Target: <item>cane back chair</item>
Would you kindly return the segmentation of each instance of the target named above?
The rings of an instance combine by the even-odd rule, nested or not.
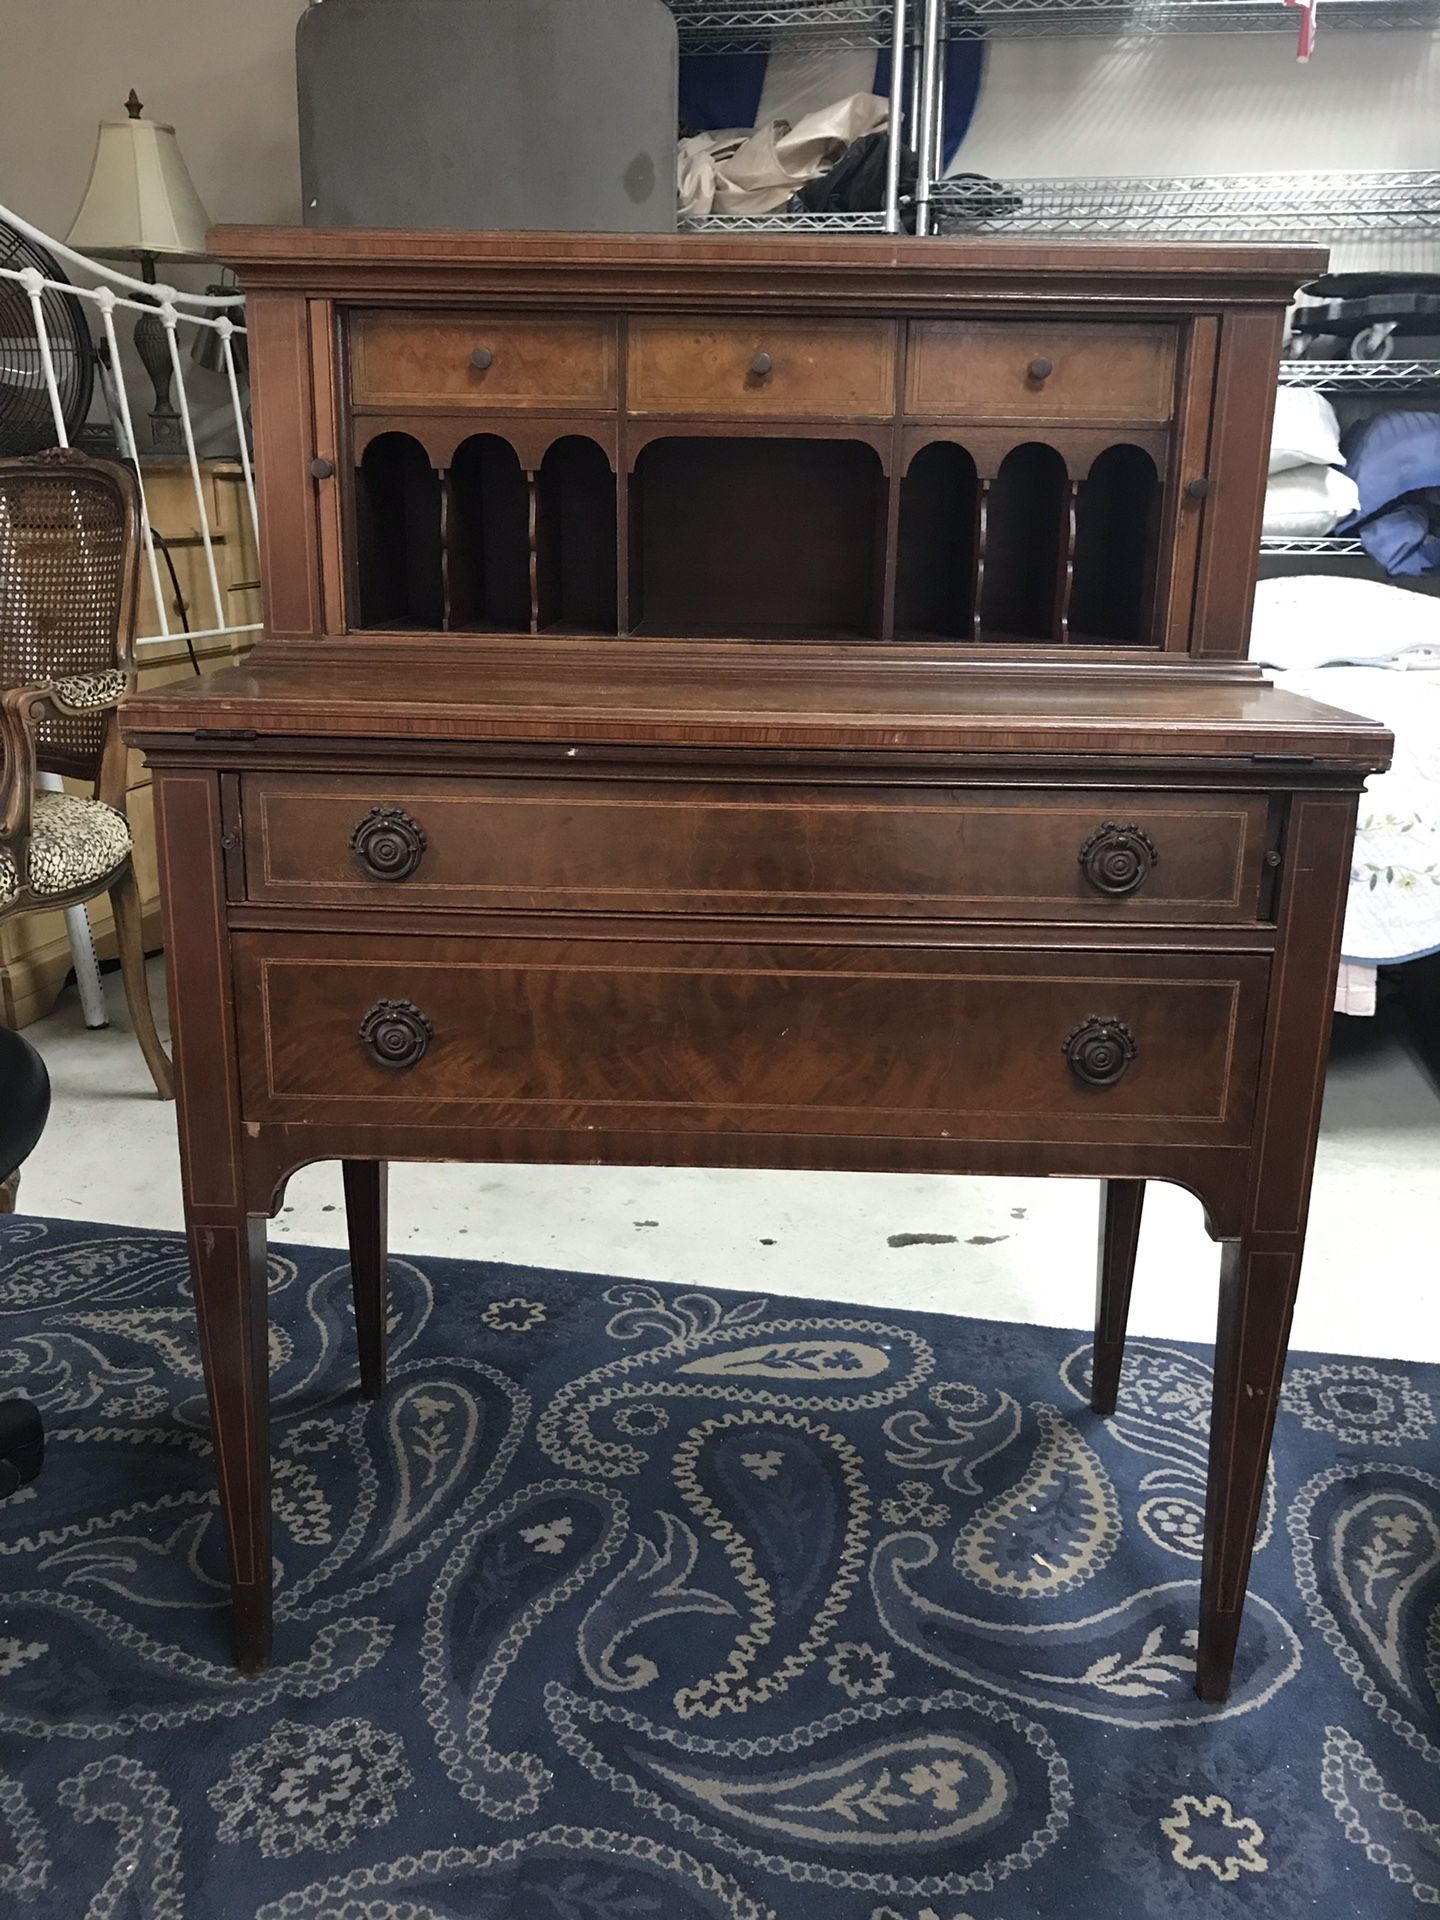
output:
[[[135,677],[133,649],[139,562],[139,490],[131,469],[65,448],[0,462],[0,918],[69,907],[108,892],[114,915],[124,988],[135,1032],[160,1097],[174,1097],[170,1063],[156,1031],[145,982],[140,899],[132,865],[132,837],[125,810],[126,758],[115,711]],[[94,797],[36,790],[37,769],[87,781]]]

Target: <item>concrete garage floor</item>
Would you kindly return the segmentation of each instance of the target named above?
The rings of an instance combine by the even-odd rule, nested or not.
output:
[[[812,1174],[396,1165],[391,1176],[391,1252],[480,1258],[766,1294],[815,1297],[878,1309],[909,1307],[1060,1326],[1085,1326],[1091,1315],[1097,1191],[1086,1182]],[[1292,1344],[1303,1349],[1440,1362],[1440,1094],[1395,1011],[1370,1020],[1340,1019],[1328,1078],[1310,1235]],[[182,1225],[173,1108],[158,1103],[127,1025],[118,978],[106,979],[113,1026],[86,1032],[72,988],[51,1016],[27,1031],[46,1059],[55,1092],[51,1122],[21,1181],[22,1212],[171,1230]],[[1155,1184],[1148,1195],[1132,1312],[1132,1331],[1149,1337],[1211,1340],[1218,1253],[1205,1234],[1197,1202],[1179,1190]],[[339,1169],[330,1164],[295,1175],[273,1240],[344,1245]],[[162,963],[151,962],[151,989],[165,1034]]]

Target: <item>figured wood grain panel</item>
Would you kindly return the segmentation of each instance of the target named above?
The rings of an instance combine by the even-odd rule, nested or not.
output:
[[[336,313],[332,302],[316,301],[309,304],[309,327],[312,375],[313,455],[328,462],[333,471],[327,477],[315,479],[319,577],[324,630],[331,635],[343,633],[347,624],[345,601],[346,568],[342,476],[344,461],[342,449],[341,365],[338,350]]]
[[[1269,812],[1265,795],[866,787],[839,791],[797,783],[781,785],[417,778],[360,782],[343,776],[256,774],[244,779],[249,900],[279,904],[582,909],[645,912],[871,912],[899,918],[941,914],[1081,920],[1113,925],[1149,921],[1255,921]],[[1156,864],[1134,894],[1104,895],[1084,876],[1080,852],[1107,823],[1139,826],[1156,848]],[[400,881],[375,879],[355,856],[350,837],[375,806],[402,808],[425,839],[415,870]]]
[[[1211,418],[1214,395],[1219,328],[1215,317],[1202,314],[1189,327],[1181,363],[1181,388],[1168,474],[1164,474],[1163,515],[1157,551],[1158,564],[1156,630],[1165,649],[1184,653],[1189,647],[1194,613],[1196,569],[1206,504],[1188,493],[1190,482],[1208,477]]]
[[[1154,1138],[1172,1144],[1237,1144],[1249,1130],[1268,961],[1262,956],[891,950],[842,945],[767,947],[761,942],[472,941],[247,933],[236,936],[246,1120],[360,1123],[388,1112],[400,1123],[645,1127],[882,1136],[1057,1140]],[[1099,1089],[1080,1084],[1063,1058],[1065,1039],[1087,1019],[1121,1020],[1134,1032],[1140,1053],[1119,1084]],[[376,1064],[359,1038],[365,1014],[386,1000],[413,1004],[434,1035],[419,1062],[403,1070]]]
[[[482,410],[510,408],[610,408],[616,404],[617,363],[615,322],[610,318],[486,312],[428,313],[375,310],[351,313],[348,330],[351,394],[356,407],[391,409],[431,405]],[[477,368],[472,357],[478,350],[490,356],[489,364]]]
[[[893,323],[816,319],[669,320],[636,315],[629,324],[627,407],[632,416],[708,414],[832,419],[890,417],[893,413],[897,340]],[[769,371],[756,372],[757,355],[769,359]]]
[[[1204,503],[1191,644],[1194,656],[1244,658],[1248,649],[1276,385],[1275,371],[1283,333],[1283,315],[1267,311],[1226,312],[1221,321],[1208,465],[1209,493]]]
[[[243,1204],[240,1164],[239,1105],[223,868],[221,775],[212,771],[161,772],[154,781],[155,823],[165,921],[168,990],[175,1071],[178,1129],[187,1209],[235,1209]]]
[[[1067,322],[1038,313],[1033,320],[911,322],[907,341],[906,414],[976,422],[1162,423],[1172,417],[1178,332],[1174,326],[1133,323]],[[1051,371],[1039,377],[1031,370],[1047,363]]]
[[[246,311],[253,400],[254,465],[260,525],[260,551],[263,617],[266,634],[275,637],[319,635],[322,625],[316,508],[310,464],[314,454],[310,339],[307,301],[299,295],[262,292],[249,296]]]

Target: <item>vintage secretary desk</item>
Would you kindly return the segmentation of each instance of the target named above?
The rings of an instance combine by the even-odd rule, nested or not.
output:
[[[1322,264],[1313,250],[817,238],[606,237],[222,229],[212,245],[248,288],[265,583],[265,638],[247,666],[131,699],[125,726],[156,772],[187,1216],[243,1667],[264,1667],[272,1645],[264,1221],[296,1166],[343,1159],[364,1391],[384,1384],[384,1163],[405,1158],[1083,1175],[1104,1181],[1093,1405],[1114,1408],[1144,1181],[1175,1180],[1197,1193],[1223,1250],[1197,1689],[1219,1700],[1229,1684],[1302,1247],[1357,792],[1391,744],[1379,727],[1277,692],[1244,663],[1278,345],[1287,297]]]

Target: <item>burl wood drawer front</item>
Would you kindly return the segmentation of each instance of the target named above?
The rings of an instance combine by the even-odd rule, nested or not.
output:
[[[1175,409],[1176,330],[1166,325],[1050,322],[1044,318],[999,322],[915,322],[909,329],[905,410],[912,416],[989,423],[1038,421],[1117,424],[1166,422]]]
[[[713,323],[634,318],[629,329],[627,407],[635,415],[768,415],[797,418],[888,417],[894,413],[896,333],[891,323],[835,321],[779,322],[764,320]]]
[[[250,932],[234,936],[244,1116],[251,1121],[447,1124],[845,1135],[1237,1144],[1249,1130],[1268,961],[1262,956],[996,952],[739,941],[341,937]]]
[[[1257,916],[1267,830],[1267,802],[1256,794],[1138,794],[1118,791],[787,786],[567,780],[561,783],[435,777],[386,782],[330,776],[248,775],[243,786],[247,898],[256,903],[682,913],[825,912],[901,917],[1077,920],[1096,923],[1253,922]]]
[[[558,318],[535,314],[431,313],[369,311],[352,314],[349,325],[350,389],[354,405],[386,409],[433,405],[485,408],[611,408],[617,400],[617,350],[614,323],[606,319]]]

